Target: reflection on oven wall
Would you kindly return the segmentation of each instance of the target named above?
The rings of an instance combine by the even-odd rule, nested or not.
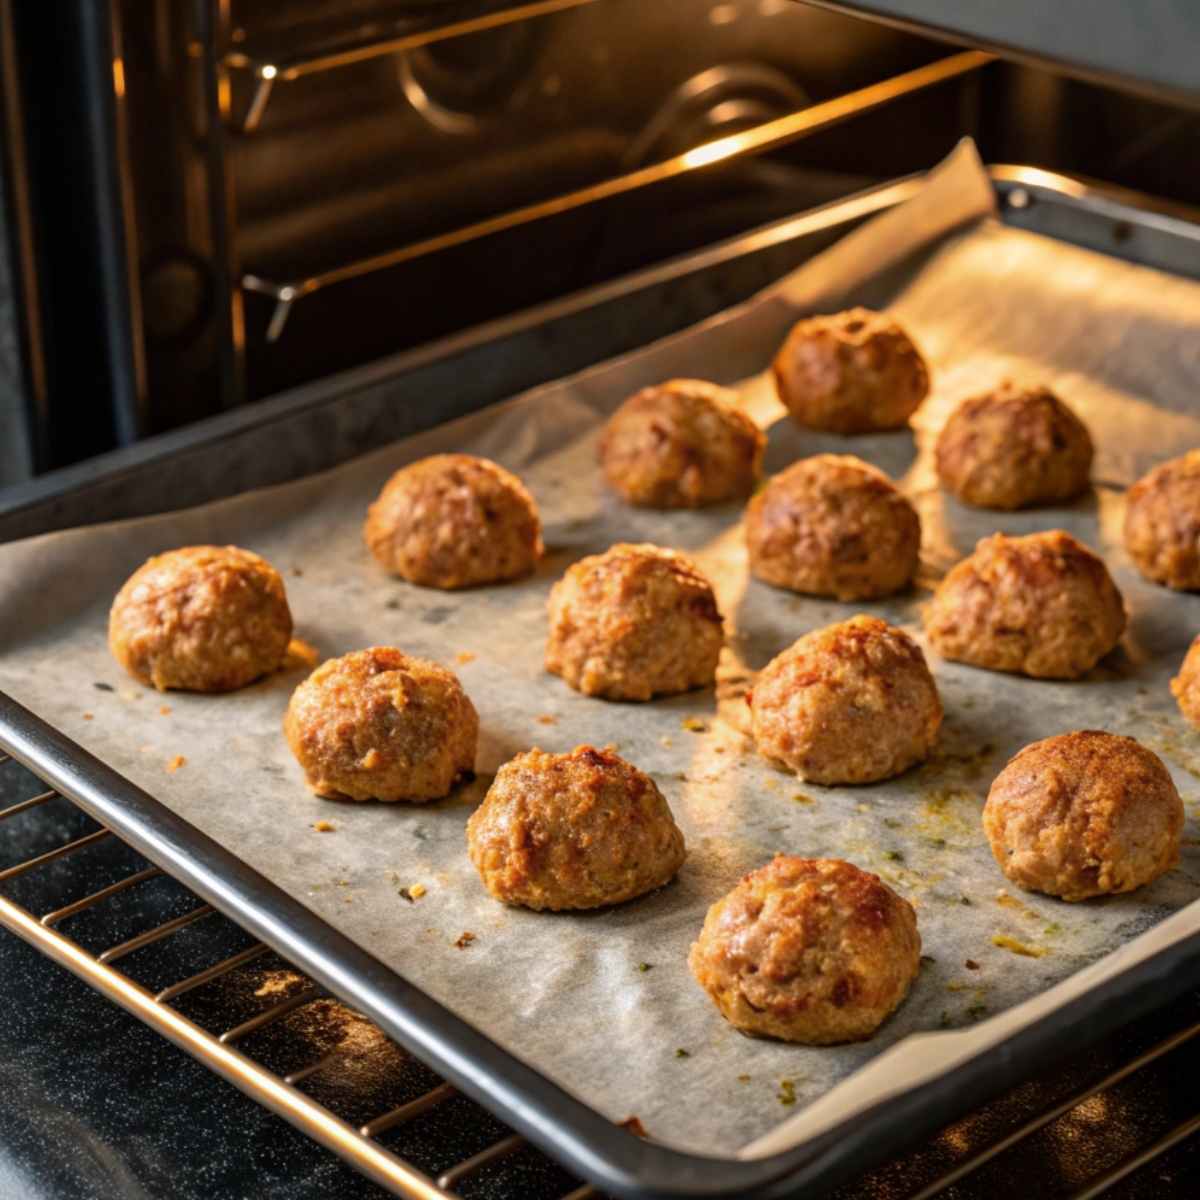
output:
[[[906,97],[757,159],[743,159],[383,268],[377,260],[519,208],[614,179],[706,142],[907,71],[951,52],[930,41],[786,0],[522,0],[519,19],[501,21],[518,3],[356,0],[64,0],[52,7],[0,2],[8,40],[17,47],[26,153],[7,146],[9,195],[28,197],[35,268],[23,283],[15,246],[18,294],[41,312],[42,371],[31,370],[29,345],[19,411],[28,416],[37,468],[46,469],[404,350],[932,164],[965,132],[978,137],[986,158],[1071,169],[1184,199],[1199,186],[1181,166],[1180,145],[1195,134],[1195,117],[1002,64]],[[485,14],[493,27],[439,37]]]

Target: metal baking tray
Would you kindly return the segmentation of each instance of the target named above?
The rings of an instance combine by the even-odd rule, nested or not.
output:
[[[712,1159],[635,1138],[538,1074],[334,931],[298,903],[64,736],[7,697],[0,697],[0,746],[196,893],[362,1012],[459,1089],[497,1111],[519,1132],[607,1192],[629,1197],[772,1196],[822,1192],[862,1172],[1058,1058],[1200,982],[1200,931],[1106,982],[967,1062],[785,1152],[750,1160]],[[354,454],[355,432],[392,427],[391,436],[436,424],[449,413],[397,405],[413,377],[432,372],[461,379],[465,360],[507,362],[557,330],[593,329],[606,304],[658,317],[641,325],[641,337],[689,323],[777,276],[869,215],[905,199],[911,185],[904,181],[788,222],[540,313],[534,325],[517,322],[463,339],[446,353],[372,367],[349,388],[344,380],[273,402],[265,412],[232,417],[9,494],[0,517],[0,536],[9,537],[79,523],[208,499],[269,480],[252,476],[254,443],[295,448],[269,461],[272,482],[284,471],[297,475]],[[995,168],[992,173],[1004,221],[1200,279],[1200,232],[1180,217],[1153,213],[1064,179],[1020,168]],[[186,497],[171,486],[185,476],[191,482]],[[349,438],[324,437],[333,429],[352,431]],[[725,272],[740,282],[713,287]],[[243,475],[229,487],[230,463]]]

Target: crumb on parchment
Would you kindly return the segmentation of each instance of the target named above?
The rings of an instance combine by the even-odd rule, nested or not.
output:
[[[465,949],[477,940],[477,935],[469,931],[464,931],[455,942],[454,945],[460,949]]]
[[[171,714],[172,710],[170,705],[162,704],[159,709],[159,715],[166,716]]]
[[[796,1104],[795,1081],[789,1078],[780,1080],[777,1098],[780,1104],[786,1106],[790,1106]]]
[[[425,895],[427,891],[426,886],[419,882],[411,885],[407,890],[410,897],[414,900],[419,899]]]
[[[700,718],[695,716],[687,716],[682,719],[681,726],[686,731],[697,733],[702,733],[707,731],[708,727],[706,722]]]
[[[165,770],[169,773],[174,773],[187,764],[186,756],[180,755],[176,755],[167,762]]]
[[[1025,943],[1007,934],[995,934],[991,939],[993,945],[1008,950],[1017,955],[1025,957],[1039,958],[1044,956],[1050,952],[1044,948]]]
[[[320,819],[313,823],[312,828],[318,832],[331,832],[336,831],[337,826],[327,819]]]
[[[639,1117],[633,1115],[618,1123],[619,1127],[626,1130],[638,1137],[645,1139],[649,1137],[647,1130]]]
[[[750,1074],[739,1074],[737,1077],[737,1081],[740,1083],[747,1083],[751,1081],[752,1077]]]
[[[968,958],[964,963],[965,968],[972,971],[978,971],[980,968],[980,964],[974,960]]]
[[[94,688],[100,691],[112,693],[116,690],[111,684],[101,681],[95,681],[93,684]]]
[[[82,720],[89,721],[94,719],[94,714],[89,711],[82,713]]]
[[[539,715],[535,718],[538,723],[545,725],[553,725],[557,724],[558,718],[554,714],[544,713]]]
[[[455,653],[455,659],[456,663],[463,665],[467,664],[475,660],[477,656],[474,652],[465,650]]]
[[[668,735],[662,735],[659,740],[661,745],[665,748],[669,748],[673,745],[672,740]]]

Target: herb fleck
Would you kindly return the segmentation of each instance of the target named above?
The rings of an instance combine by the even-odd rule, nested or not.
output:
[[[93,684],[94,688],[103,692],[107,692],[111,693],[115,691],[114,687],[107,683],[98,681]]]
[[[737,1077],[737,1081],[741,1083],[746,1083],[751,1081],[752,1076],[748,1074],[739,1074]]]
[[[897,850],[889,850],[884,852],[883,856],[886,860],[898,862],[904,862],[904,856],[902,852]]]
[[[920,960],[921,965],[933,965],[936,963],[936,959],[932,956],[924,954],[920,956]]]
[[[796,1101],[795,1084],[793,1080],[784,1078],[780,1082],[777,1097],[780,1104],[786,1106],[794,1105]]]
[[[689,716],[682,719],[681,724],[682,728],[687,731],[697,733],[705,732],[708,728],[706,723],[700,718],[693,716]]]
[[[641,973],[645,973],[653,969],[653,964],[646,962],[639,962],[636,967],[636,970]]]
[[[969,970],[976,971],[980,969],[980,964],[974,960],[968,958],[964,963],[965,968]]]
[[[691,1056],[689,1051],[684,1048],[677,1048],[675,1051],[675,1057],[678,1059],[688,1058]]]
[[[977,1003],[968,1007],[966,1011],[968,1017],[973,1020],[979,1020],[987,1014],[988,1010],[988,1006],[983,1003]]]
[[[963,895],[960,898],[959,904],[966,906],[970,906],[972,902],[967,896]]]

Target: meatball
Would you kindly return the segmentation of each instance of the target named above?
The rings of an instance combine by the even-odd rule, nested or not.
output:
[[[1127,551],[1142,574],[1152,581],[1177,590],[1200,590],[1200,450],[1193,450],[1182,456],[1159,465],[1134,484],[1127,493],[1124,527],[1124,540]]]
[[[293,624],[281,576],[270,564],[254,553],[231,546],[191,546],[152,557],[129,578],[116,597],[110,613],[108,638],[112,655],[134,678],[161,691],[172,689],[202,692],[224,692],[237,689],[279,668],[291,639]]]
[[[929,373],[923,358],[905,331],[890,317],[861,307],[840,313],[806,318],[794,326],[772,363],[778,394],[794,420],[803,427],[849,435],[902,428],[929,392]]]
[[[678,379],[643,389],[626,400],[605,426],[599,446],[600,462],[609,485],[631,504],[660,509],[694,508],[750,494],[759,478],[766,438],[756,424],[737,407],[737,393],[703,381]]]
[[[943,714],[938,692],[920,648],[907,634],[875,617],[858,616],[804,636],[772,660],[760,673],[749,696],[753,734],[760,753],[805,779],[820,784],[867,783],[895,776],[927,757],[936,740]]]
[[[932,645],[943,657],[998,671],[1021,673],[1035,678],[1075,679],[1084,675],[1117,644],[1126,626],[1124,603],[1102,560],[1065,531],[1055,530],[1015,538],[997,534],[979,541],[973,554],[956,565],[940,583],[925,613],[925,631]]]
[[[467,823],[468,852],[490,894],[501,902],[541,910],[584,909],[623,902],[662,886],[673,878],[685,859],[684,839],[662,794],[648,776],[615,754],[583,745],[568,753],[552,754],[535,749],[516,756],[500,768],[485,798]]]
[[[722,618],[709,582],[686,555],[650,545],[617,544],[601,555],[587,557],[572,566],[551,591],[548,603],[549,627],[545,667],[582,693],[614,700],[646,701],[656,695],[681,693],[713,682],[723,639]]]
[[[1200,635],[1191,644],[1185,656],[1178,675],[1170,683],[1171,690],[1185,719],[1193,726],[1200,729]]]
[[[1184,815],[1182,802],[1170,776],[1159,758],[1132,738],[1091,730],[1067,733],[1030,744],[1011,759],[993,782],[983,813],[983,826],[994,856],[1006,876],[1021,888],[1075,901],[1099,895],[1131,891],[1155,879],[1178,863]]]
[[[881,471],[855,457],[825,454],[803,459],[772,478],[747,507],[745,526],[751,572],[762,581],[799,592],[834,597],[843,601],[879,598],[907,588],[918,566],[921,535],[920,522],[914,507]]]
[[[744,1033],[819,1045],[868,1039],[903,1000],[919,970],[921,944],[914,908],[873,875],[842,860],[781,856],[745,876],[730,893],[710,906],[701,932],[688,957],[692,973],[728,1021]]]
[[[943,486],[965,504],[987,509],[1011,510],[1069,500],[1087,489],[1093,455],[1093,443],[1085,425],[1052,391],[1042,386],[1020,386],[1007,381],[993,391],[965,400],[944,425],[936,445],[937,473]]]
[[[479,730],[477,712],[454,674],[438,664],[407,655],[391,647],[373,647],[325,662],[297,687],[290,700],[284,724],[285,736],[313,791],[324,797],[349,800],[426,801],[445,796],[459,778],[472,774]]]
[[[533,498],[517,477],[492,461],[463,454],[442,454],[422,459],[394,473],[369,509],[363,536],[373,555],[387,571],[421,586],[450,590],[515,579],[532,573],[543,553],[540,518]]]

